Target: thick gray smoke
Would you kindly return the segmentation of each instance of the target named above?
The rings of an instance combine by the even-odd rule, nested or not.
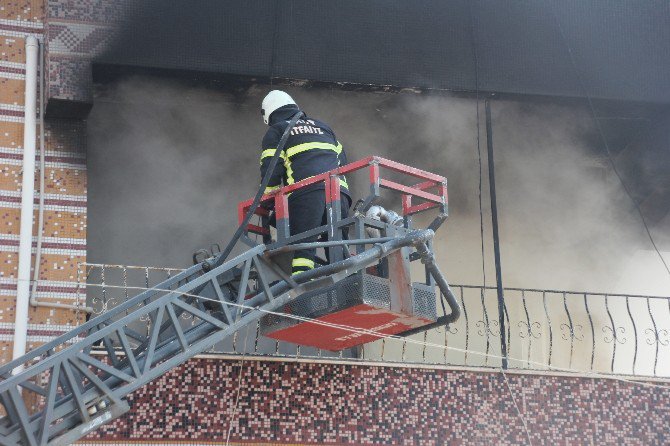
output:
[[[263,130],[257,110],[235,102],[228,96],[198,89],[187,89],[168,84],[137,79],[120,85],[96,102],[88,124],[89,134],[89,261],[98,262],[168,266],[184,266],[195,249],[219,242],[228,235],[236,221],[236,203],[254,192],[257,175],[254,171],[257,153],[252,142]]]
[[[188,266],[192,251],[215,242],[224,244],[236,228],[238,201],[252,197],[259,182],[258,163],[259,147],[265,128],[259,115],[259,104],[267,88],[255,88],[236,95],[138,77],[119,84],[97,98],[89,123],[89,262],[175,266]],[[496,101],[493,105],[494,141],[505,286],[608,291],[663,293],[670,285],[657,258],[640,254],[639,249],[650,249],[637,216],[601,154],[590,147],[593,140],[592,120],[586,110],[574,107]],[[348,152],[351,161],[375,154],[445,175],[449,178],[450,218],[438,234],[436,250],[448,279],[455,283],[482,284],[482,265],[478,193],[479,177],[476,101],[469,99],[411,93],[368,93],[294,88],[288,90],[308,114],[330,123]],[[482,106],[480,136],[483,170],[484,229],[487,285],[494,284],[486,158],[486,139]],[[641,259],[635,268],[642,273],[625,283],[620,278],[637,254]],[[354,193],[363,194],[364,180],[354,180]]]

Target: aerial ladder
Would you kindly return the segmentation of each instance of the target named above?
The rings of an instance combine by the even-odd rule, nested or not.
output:
[[[263,183],[256,198],[238,204],[240,225],[230,245],[215,254],[203,250],[193,255],[196,264],[0,368],[0,402],[5,414],[0,420],[0,445],[52,446],[70,444],[130,410],[125,396],[248,326],[260,322],[260,333],[270,338],[337,351],[367,343],[388,335],[407,336],[454,322],[461,315],[459,306],[431,252],[434,233],[446,219],[448,212],[446,178],[385,159],[373,156],[262,195]],[[324,184],[328,219],[325,225],[301,234],[289,235],[288,193],[318,183]],[[340,218],[340,176],[367,170],[370,189],[366,197],[358,201],[350,218]],[[293,250],[315,248],[327,252],[329,261],[314,269],[291,276],[289,264]],[[384,188],[402,195],[402,216],[378,206]],[[425,229],[413,228],[412,217],[417,214],[437,211],[437,215]],[[411,262],[423,263],[423,282],[411,282]],[[274,201],[276,233],[269,228],[269,212],[259,204]],[[130,328],[148,318],[151,322],[149,331],[144,334]],[[228,259],[238,240],[247,245],[246,251]],[[183,315],[191,316],[191,323],[184,327],[179,318]],[[412,184],[406,185],[396,178],[409,178]],[[261,224],[250,224],[252,216],[257,216]],[[104,355],[94,354],[101,345]],[[381,173],[390,173],[393,179],[384,178]]]

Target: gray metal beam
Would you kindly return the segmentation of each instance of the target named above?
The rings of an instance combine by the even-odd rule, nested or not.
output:
[[[260,257],[265,251],[265,245],[259,245],[207,272],[194,268],[163,283],[166,290],[152,289],[141,293],[118,307],[75,330],[75,336],[86,333],[86,337],[72,344],[70,334],[60,337],[61,343],[52,342],[37,355],[31,353],[17,362],[33,362],[39,357],[44,358],[15,376],[7,376],[0,384],[0,400],[10,416],[5,423],[7,429],[0,433],[0,444],[61,446],[70,443],[128,410],[127,403],[122,399],[130,393],[259,319],[268,311],[277,310],[305,292],[340,280],[405,246],[422,245],[432,238],[433,231],[416,231],[375,246],[353,257],[290,278],[273,285],[269,284],[264,270],[274,265],[270,260]],[[91,346],[101,342],[110,347],[117,336],[125,357],[111,356],[109,364],[89,356]],[[30,416],[18,392],[20,386],[46,396],[46,404],[43,410]],[[132,348],[126,327],[147,315],[153,316],[153,324],[148,337],[129,336],[141,343],[138,347]],[[206,293],[221,309],[221,320],[205,311],[204,300],[199,293]],[[177,315],[182,312],[189,313],[200,322],[185,331],[181,326]],[[25,384],[46,373],[51,374],[47,390]],[[221,289],[224,285],[237,291],[227,294]],[[96,406],[104,400],[108,407],[103,411]],[[257,294],[247,300],[248,292],[255,289]],[[98,410],[97,416],[91,416],[93,406]]]

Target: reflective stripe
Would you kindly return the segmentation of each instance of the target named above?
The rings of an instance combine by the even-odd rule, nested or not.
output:
[[[289,162],[285,164],[286,168],[287,178],[287,185],[291,185],[295,183],[295,179],[293,177],[293,173],[290,162]],[[341,175],[340,180],[340,186],[349,189],[348,183],[345,177]],[[304,180],[314,177],[312,176],[311,176],[304,179]],[[293,192],[290,192],[287,196],[291,194]]]
[[[281,188],[281,185],[276,185],[278,186],[267,186],[265,189],[264,194],[268,194],[277,190]]]
[[[337,146],[335,150],[338,156],[338,166],[341,166],[340,162],[339,157],[343,149],[342,145],[338,140],[337,142]],[[348,189],[348,184],[345,176],[341,176],[340,179],[340,186],[345,188]]]
[[[300,153],[314,149],[331,150],[339,154],[337,147],[335,145],[328,143],[314,142],[297,145],[286,149],[286,156],[288,160],[293,156]]]
[[[295,183],[295,180],[293,176],[293,171],[291,162],[289,158],[285,158],[284,161],[285,168],[286,172],[287,185],[291,185]]]
[[[286,155],[282,155],[286,171],[287,186],[296,183],[293,173],[291,159],[294,155],[314,149],[321,150],[333,150],[338,156],[343,150],[341,143],[338,142],[338,146],[328,143],[313,142],[309,143],[303,143],[286,149]],[[340,179],[340,185],[348,189],[348,184],[345,177],[343,175]],[[265,153],[269,150],[275,150],[273,149],[269,149],[263,152]],[[313,177],[311,176],[303,179],[307,179]]]
[[[271,157],[275,155],[276,149],[272,148],[271,149],[267,149],[262,151],[260,159],[260,164],[262,164],[264,158]],[[284,155],[283,153],[279,155],[281,159],[284,159]]]
[[[313,260],[305,258],[294,258],[292,262],[292,267],[295,268],[300,267],[304,267],[309,269],[313,269],[315,265],[315,263]]]

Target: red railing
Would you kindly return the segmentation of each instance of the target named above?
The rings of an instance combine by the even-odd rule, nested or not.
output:
[[[445,177],[376,156],[372,156],[306,179],[289,186],[285,186],[262,197],[260,203],[274,199],[276,219],[288,218],[288,194],[295,191],[317,183],[324,183],[326,192],[326,204],[340,199],[340,185],[339,176],[367,168],[369,169],[369,183],[377,190],[381,188],[402,192],[402,212],[403,216],[411,215],[441,206],[446,207],[448,200],[446,181]],[[403,174],[422,181],[411,186],[407,186],[381,177],[382,168]],[[238,204],[238,218],[240,225],[253,201],[249,199]],[[261,234],[268,234],[268,229],[250,223],[247,228],[250,232]],[[255,213],[261,216],[269,216],[268,210],[259,206]],[[422,199],[422,203],[412,204],[413,198]]]

